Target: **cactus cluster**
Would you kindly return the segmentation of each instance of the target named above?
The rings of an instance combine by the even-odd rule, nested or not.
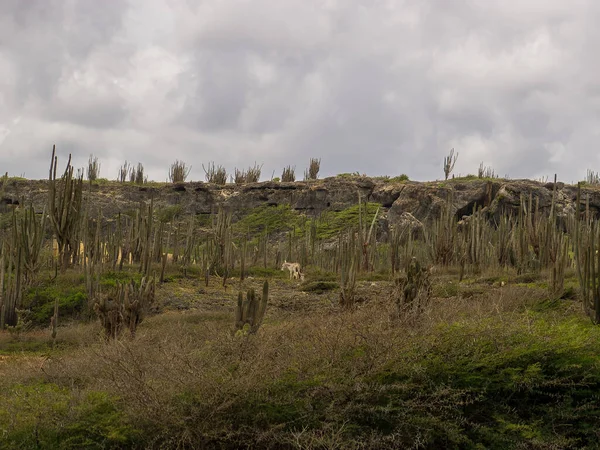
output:
[[[119,337],[125,329],[129,330],[131,337],[135,337],[137,326],[141,323],[148,312],[155,299],[155,279],[148,281],[144,276],[138,286],[133,279],[129,284],[118,283],[115,289],[107,295],[100,296],[96,301],[94,305],[94,310],[98,316],[105,332],[105,337],[115,339]]]
[[[192,167],[188,167],[184,161],[177,160],[170,166],[168,175],[170,183],[183,183],[187,178]]]
[[[70,155],[64,172],[60,180],[56,180],[57,163],[56,149],[54,145],[52,153],[49,176],[49,209],[48,214],[58,243],[60,267],[63,273],[75,260],[79,245],[79,228],[82,215],[82,193],[83,181],[82,176],[74,178]]]
[[[245,330],[252,334],[257,332],[264,318],[268,301],[269,291],[268,281],[265,281],[263,285],[262,296],[257,296],[254,289],[249,289],[246,294],[246,298],[244,300],[244,294],[240,291],[238,295],[235,317],[235,328],[236,332]]]
[[[395,282],[396,288],[396,304],[399,315],[406,312],[420,313],[424,311],[430,300],[432,295],[432,285],[430,276],[431,270],[421,264],[416,257],[413,257],[406,270],[406,274],[397,278]]]
[[[319,158],[310,158],[309,167],[305,170],[304,179],[307,180],[317,180],[319,171],[320,171],[320,167],[321,159]]]
[[[214,162],[208,163],[208,169],[204,168],[204,165],[202,166],[205,173],[205,178],[207,182],[212,183],[219,185],[225,185],[227,181],[227,174],[226,169],[222,166],[215,166]]]

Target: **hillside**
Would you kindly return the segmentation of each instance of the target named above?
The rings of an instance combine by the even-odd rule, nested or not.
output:
[[[600,386],[600,266],[593,257],[600,245],[600,231],[594,218],[600,206],[599,190],[583,186],[581,202],[588,201],[591,215],[578,214],[578,187],[532,181],[470,178],[424,183],[340,176],[307,182],[283,183],[271,182],[221,186],[205,183],[132,185],[104,181],[70,191],[69,203],[48,211],[49,182],[9,179],[1,186],[0,245],[0,449],[71,449],[78,448],[181,449],[335,449],[425,448],[430,449],[560,449],[600,448],[598,390]],[[71,181],[56,183],[58,193]]]
[[[105,218],[112,218],[119,212],[131,211],[152,198],[158,210],[175,206],[184,215],[210,215],[220,205],[233,213],[235,220],[240,218],[258,206],[288,205],[294,210],[313,217],[328,211],[338,212],[357,204],[359,196],[365,201],[382,205],[382,224],[387,225],[402,222],[408,213],[421,222],[426,223],[437,217],[449,198],[451,202],[450,210],[460,220],[463,216],[472,214],[474,207],[482,207],[489,218],[497,219],[504,214],[518,212],[521,196],[528,199],[530,195],[539,202],[539,211],[546,212],[550,209],[554,184],[527,180],[480,179],[473,177],[431,182],[387,181],[382,179],[353,176],[339,176],[312,181],[301,181],[289,183],[268,181],[241,185],[229,184],[222,186],[201,182],[177,183],[152,183],[141,185],[105,181],[84,186],[85,196],[89,195],[94,210],[100,209]],[[41,212],[47,203],[48,181],[42,180],[8,179],[0,189],[0,212],[10,205],[33,203],[36,211]],[[558,182],[556,202],[558,217],[573,213],[578,187]],[[596,215],[600,210],[600,189],[593,186],[583,186],[583,198],[589,195],[590,209]]]

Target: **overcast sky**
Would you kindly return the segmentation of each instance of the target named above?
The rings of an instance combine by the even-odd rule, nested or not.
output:
[[[115,180],[119,166],[126,160],[143,163],[151,180],[166,181],[169,164],[179,159],[192,166],[190,180],[204,180],[203,164],[214,161],[230,170],[263,163],[263,179],[279,176],[284,165],[294,165],[300,178],[311,157],[321,157],[321,176],[357,171],[372,176],[407,174],[416,181],[443,178],[442,160],[452,146],[459,152],[455,173],[476,173],[480,162],[511,178],[551,177],[556,171],[563,182],[583,179],[588,168],[600,171],[600,26],[600,3],[596,0],[134,0],[0,0],[0,172],[30,178],[47,178],[52,143],[57,145],[60,169],[71,152],[76,166],[83,167],[92,153],[102,162],[100,176]]]

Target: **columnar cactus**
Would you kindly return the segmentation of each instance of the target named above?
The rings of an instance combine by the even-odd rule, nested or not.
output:
[[[406,275],[396,279],[396,303],[399,314],[406,311],[417,312],[422,312],[428,303],[432,295],[432,286],[430,278],[430,269],[423,267],[414,256],[406,270]]]
[[[248,289],[245,300],[242,291],[238,292],[238,297],[235,315],[235,327],[236,331],[241,331],[246,330],[253,334],[257,332],[263,320],[266,310],[269,292],[268,281],[264,281],[263,288],[262,297],[257,296],[254,289]]]

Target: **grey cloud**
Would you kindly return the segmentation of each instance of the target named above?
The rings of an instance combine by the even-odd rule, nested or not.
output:
[[[46,177],[48,152],[54,142],[82,165],[91,152],[103,160],[102,174],[113,179],[122,161],[143,162],[151,178],[164,181],[169,163],[180,158],[192,164],[192,179],[203,179],[202,164],[214,160],[230,169],[262,162],[264,178],[291,163],[301,175],[311,156],[322,158],[322,175],[359,171],[372,175],[406,173],[413,179],[440,179],[442,159],[453,146],[460,154],[456,172],[475,173],[481,160],[502,175],[521,177],[558,174],[567,181],[574,181],[599,162],[593,150],[599,134],[596,123],[600,112],[598,70],[595,54],[600,38],[595,22],[600,5],[592,0],[512,0],[491,3],[474,0],[343,1],[292,0],[284,2],[269,0],[235,2],[167,0],[138,0],[105,2],[21,1],[11,0],[0,3],[0,75],[0,131],[0,167],[32,177]]]

